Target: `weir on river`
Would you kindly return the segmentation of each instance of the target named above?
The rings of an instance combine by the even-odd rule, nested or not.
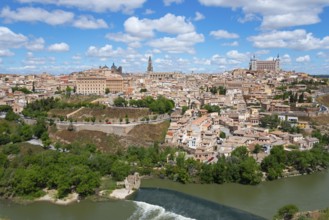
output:
[[[230,216],[222,219],[234,219],[236,213],[253,218],[258,219],[262,218],[271,219],[278,209],[284,205],[289,204],[295,204],[303,211],[308,210],[323,209],[329,206],[329,171],[310,175],[287,178],[270,182],[264,182],[256,186],[248,186],[236,184],[211,185],[191,184],[184,185],[170,181],[157,179],[142,180],[142,188],[149,187],[154,188],[149,190],[142,190],[137,193],[134,201],[113,200],[109,201],[95,202],[88,200],[65,206],[61,206],[43,202],[36,202],[31,204],[25,205],[16,204],[8,201],[0,201],[0,219],[4,218],[13,220],[20,219],[42,220],[95,219],[99,220],[106,219],[124,220],[129,219],[154,219],[154,215],[164,220],[169,219],[203,219],[203,213],[207,210],[216,216]],[[169,190],[151,191],[155,188],[164,188]],[[179,206],[175,201],[184,201],[184,205]],[[201,215],[192,215],[195,212]],[[177,191],[185,194],[176,193]],[[173,199],[165,200],[172,197]],[[152,199],[145,199],[148,197]]]

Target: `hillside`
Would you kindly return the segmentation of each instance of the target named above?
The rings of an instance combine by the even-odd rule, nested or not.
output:
[[[125,148],[132,145],[137,146],[149,146],[156,142],[163,143],[165,135],[169,126],[169,122],[166,121],[159,124],[143,124],[137,126],[129,132],[127,136],[122,136],[122,137],[112,134],[106,134],[102,132],[94,131],[87,131],[85,130],[81,131],[55,130],[51,131],[50,137],[55,141],[67,143],[86,143],[95,144],[100,151],[105,152],[116,152],[117,150]]]

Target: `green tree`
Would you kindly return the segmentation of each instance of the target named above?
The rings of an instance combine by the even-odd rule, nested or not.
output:
[[[70,97],[72,92],[72,88],[69,86],[67,86],[65,91],[67,96]]]
[[[114,99],[114,106],[119,107],[126,107],[128,103],[123,97],[116,97],[118,98]]]
[[[240,174],[241,180],[240,178],[240,183],[244,184],[253,185],[259,184],[261,181],[262,174],[259,166],[253,157],[248,157],[240,163]]]
[[[0,134],[0,145],[4,145],[8,143],[10,143],[11,139],[10,141],[10,136],[7,134]]]
[[[109,94],[110,92],[109,88],[106,88],[105,90],[105,94]]]
[[[304,93],[301,93],[299,96],[298,101],[299,103],[303,103],[304,101]]]
[[[276,215],[273,218],[273,220],[289,220],[293,219],[294,215],[299,211],[298,207],[292,204],[290,204],[282,207],[278,210]]]
[[[201,168],[200,175],[200,181],[203,183],[212,183],[214,182],[213,173],[213,167],[212,165],[204,164],[203,164]]]
[[[118,160],[114,162],[112,167],[111,170],[112,175],[115,180],[120,181],[124,180],[128,175],[130,172],[130,166],[126,163],[122,161]]]
[[[181,116],[182,114],[183,116],[188,109],[188,106],[182,106]]]
[[[32,92],[35,93],[35,82],[33,80],[32,85]]]
[[[254,149],[253,152],[255,154],[256,154],[260,153],[262,149],[261,145],[257,144],[256,144]]]
[[[8,105],[0,105],[0,112],[4,112],[13,111],[12,107]]]
[[[242,160],[246,160],[248,157],[248,152],[249,154],[247,147],[243,146],[239,147],[238,147],[232,151],[231,156],[231,157],[235,157],[242,161]]]
[[[265,157],[262,162],[261,165],[262,170],[267,173],[268,176],[266,177],[270,180],[273,180],[278,178],[282,176],[283,168],[284,170],[286,160],[286,156],[284,150],[282,146],[274,146],[271,151],[269,156]]]
[[[11,121],[18,120],[19,119],[19,115],[18,115],[11,110],[7,112],[5,118],[6,120]]]
[[[263,117],[260,120],[260,126],[266,128],[266,127],[272,129],[276,129],[280,123],[280,118],[279,120],[278,115],[267,115]]]
[[[47,131],[47,126],[45,120],[41,118],[39,118],[33,128],[34,135],[39,138],[41,138],[42,134]]]
[[[20,91],[24,93],[25,94],[30,94],[33,92],[29,90],[25,87],[16,87],[18,86],[12,88],[12,90],[13,92],[18,91]]]
[[[226,137],[226,133],[222,131],[220,133],[220,138],[225,139]]]

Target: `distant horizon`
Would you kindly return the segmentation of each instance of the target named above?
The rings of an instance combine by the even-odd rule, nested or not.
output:
[[[48,74],[56,76],[65,75],[69,75],[73,73],[82,72],[87,70],[82,70],[80,71],[76,71],[68,73],[54,73],[48,72],[30,73],[1,73],[0,71],[0,75],[40,75],[45,73]],[[177,71],[162,71],[165,72],[179,72],[183,74],[223,74],[227,72],[234,71],[232,70],[226,70],[228,71],[220,72],[199,72],[191,72],[189,73]],[[321,77],[325,76],[325,78],[329,78],[329,74],[310,74],[306,72],[298,71],[299,72],[294,71],[297,73],[305,73],[311,76],[315,77],[317,76],[321,76]],[[143,72],[124,72],[121,74],[147,74],[147,72],[145,71]],[[294,70],[283,70],[283,72],[291,72]],[[154,71],[155,73],[158,71]],[[242,69],[241,67],[240,69]]]
[[[57,75],[81,71],[99,66],[99,64],[110,64],[115,63],[123,67],[123,71],[129,73],[141,73],[146,72],[148,57],[152,56],[154,72],[162,72],[170,70],[188,73],[218,73],[239,68],[248,68],[250,58],[254,55],[261,60],[271,60],[280,54],[281,69],[318,75],[329,73],[329,34],[324,31],[329,21],[329,2],[288,0],[283,2],[273,0],[252,2],[245,0],[238,1],[224,0],[164,0],[160,1],[142,0],[121,0],[111,1],[95,0],[73,1],[49,0],[2,0],[0,11],[0,71],[9,74],[31,74],[46,72]]]

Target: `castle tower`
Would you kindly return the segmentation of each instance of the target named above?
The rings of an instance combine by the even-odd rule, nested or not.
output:
[[[150,55],[149,58],[148,63],[147,72],[153,72],[153,69],[151,57]]]

